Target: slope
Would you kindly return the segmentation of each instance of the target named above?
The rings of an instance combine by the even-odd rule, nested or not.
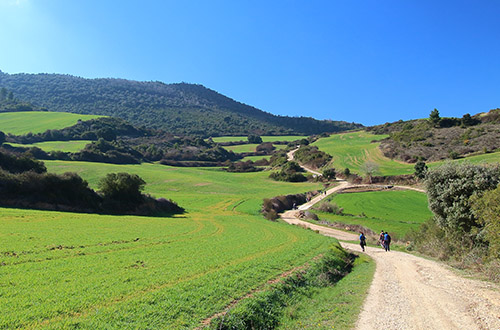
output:
[[[289,134],[314,134],[324,132],[337,132],[358,127],[362,125],[337,121],[321,121],[306,117],[287,117],[274,115],[236,101],[201,85],[183,83],[167,84],[160,82],[143,82],[120,79],[87,79],[69,75],[51,74],[8,74],[0,71],[0,87],[4,87],[13,92],[16,97],[51,110],[87,114],[107,115],[125,119],[136,125],[144,125],[150,128],[163,129],[178,135],[199,135],[206,136],[264,134],[270,135]]]

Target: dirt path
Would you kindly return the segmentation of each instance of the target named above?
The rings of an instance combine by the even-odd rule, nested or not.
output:
[[[321,173],[317,171],[302,165],[301,166],[302,168],[306,170],[306,171],[315,175],[321,176],[322,175]],[[287,153],[287,160],[289,161],[293,161],[294,159],[293,154],[299,149],[295,149],[290,151]]]
[[[387,253],[380,248],[368,247],[366,253],[376,260],[376,270],[374,278],[356,326],[357,329],[488,329],[500,329],[500,288],[493,284],[461,277],[442,264],[405,253],[392,251]],[[344,247],[360,252],[360,246],[355,244],[341,243]]]
[[[386,252],[380,248],[367,247],[366,253],[376,261],[376,270],[373,281],[356,326],[358,330],[373,329],[494,329],[500,330],[500,286],[490,283],[468,279],[458,276],[445,265],[405,253],[392,251]],[[321,234],[343,240],[358,240],[358,235],[337,230],[309,223],[296,218],[297,211],[287,211],[281,216],[286,222],[318,230]],[[318,196],[306,204],[300,206],[299,210],[305,210],[327,196],[350,185],[345,181],[323,194]],[[341,243],[343,247],[360,252],[360,246],[356,244]]]

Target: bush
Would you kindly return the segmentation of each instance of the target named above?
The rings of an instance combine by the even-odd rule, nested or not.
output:
[[[420,161],[416,163],[414,167],[415,171],[415,176],[420,179],[424,179],[428,169],[428,168],[424,161]]]
[[[470,232],[473,227],[481,227],[471,209],[470,197],[476,195],[481,196],[485,191],[495,189],[500,181],[500,172],[498,167],[486,167],[478,165],[474,165],[466,162],[462,163],[453,163],[449,162],[427,173],[426,184],[430,210],[434,213],[435,219],[438,225],[445,229],[461,232]]]
[[[141,192],[144,188],[146,182],[136,174],[123,173],[110,173],[100,180],[98,184],[100,191],[104,198],[119,202],[137,204],[142,200],[142,196]]]
[[[322,212],[335,214],[338,215],[342,215],[344,210],[335,203],[327,202],[326,201],[313,208],[315,209]]]
[[[478,218],[478,222],[484,227],[483,232],[485,238],[489,244],[489,254],[492,259],[500,259],[500,185],[495,189],[487,192],[481,197],[475,197],[471,199],[473,212]]]
[[[250,144],[258,144],[262,143],[262,138],[260,136],[256,135],[249,135],[247,139]]]
[[[253,162],[249,160],[250,161],[242,162],[235,162],[230,164],[227,169],[228,172],[236,172],[240,173],[253,172],[261,171],[261,169],[256,167],[255,167]]]
[[[336,170],[333,168],[328,168],[330,169],[323,170],[323,177],[327,179],[328,180],[335,180],[336,178]]]
[[[34,159],[26,155],[23,155],[19,157],[14,154],[10,154],[5,152],[0,152],[0,168],[12,173],[20,173],[28,171],[32,171],[38,173],[42,173],[46,172],[46,168],[43,162]]]
[[[294,154],[294,158],[296,159],[301,163],[314,168],[320,168],[325,166],[331,161],[332,157],[326,153],[322,151],[320,151],[317,147],[313,146],[301,146]]]

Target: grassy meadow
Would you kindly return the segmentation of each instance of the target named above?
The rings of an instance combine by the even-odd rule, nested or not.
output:
[[[268,173],[229,173],[210,168],[177,168],[154,164],[130,165],[116,165],[80,162],[46,161],[49,171],[60,173],[68,171],[77,172],[94,187],[99,179],[109,172],[126,172],[139,174],[147,183],[146,192],[158,197],[171,198],[187,209],[186,213],[172,218],[98,215],[0,208],[0,305],[4,307],[0,316],[0,328],[55,329],[71,329],[75,328],[98,329],[192,328],[198,326],[202,320],[221,310],[234,299],[284,272],[300,265],[325,251],[331,243],[331,239],[297,227],[265,220],[259,213],[262,198],[314,189],[319,185],[275,182],[268,179]]]
[[[12,112],[0,113],[0,131],[17,135],[22,135],[30,132],[34,134],[44,132],[49,129],[60,129],[71,126],[77,123],[80,118],[82,121],[103,117],[95,115],[86,115],[69,113],[57,112],[33,111],[29,111],[27,112]]]
[[[233,153],[240,153],[255,152],[258,145],[259,144],[242,144],[244,145],[224,146],[225,149],[235,152]],[[278,150],[284,149],[288,146],[284,145],[274,145],[277,151]],[[262,160],[263,156],[259,156],[257,156],[261,158],[257,158]]]
[[[384,156],[380,150],[378,141],[387,137],[387,135],[377,135],[362,131],[356,132],[333,134],[327,138],[321,138],[312,144],[321,150],[333,156],[332,164],[335,169],[342,170],[348,168],[353,172],[362,175],[361,167],[367,160],[379,164],[379,169],[374,175],[380,176],[410,174],[414,173],[414,164],[410,164],[390,159]],[[453,161],[462,161],[466,160],[475,163],[488,162],[500,162],[500,152],[491,153],[471,156]],[[428,163],[429,168],[439,166],[445,162],[443,161]]]
[[[223,147],[227,150],[233,151],[235,153],[236,153],[255,152],[258,145],[259,144],[243,144],[241,145],[225,146]]]
[[[87,140],[76,140],[74,141],[52,141],[40,142],[31,144],[27,144],[7,143],[12,146],[17,147],[23,147],[28,148],[33,147],[37,147],[47,152],[54,151],[73,152],[77,152],[81,150],[88,144],[93,141]]]
[[[411,190],[390,190],[384,191],[361,192],[338,194],[332,196],[328,200],[344,209],[344,215],[336,215],[322,212],[318,212],[319,219],[334,222],[339,222],[349,224],[357,224],[362,225],[372,230],[377,233],[383,230],[388,231],[395,234],[399,237],[403,237],[410,229],[416,229],[432,215],[429,209],[426,194]]]
[[[261,136],[263,142],[289,141],[294,141],[299,140],[303,138],[307,138],[307,136],[300,136],[294,135],[296,136]],[[223,142],[248,141],[247,136],[224,136],[222,137],[214,137],[212,138],[214,142]]]
[[[379,143],[371,141],[383,140],[388,135],[376,135],[362,131],[354,132],[337,134],[333,134],[327,138],[321,138],[312,144],[321,150],[329,154],[333,157],[333,167],[340,170],[348,168],[355,173],[361,173],[360,168],[367,161],[371,161],[379,164],[379,171],[374,175],[391,175],[410,174],[414,172],[413,165],[404,163],[389,159],[382,154],[378,147]]]

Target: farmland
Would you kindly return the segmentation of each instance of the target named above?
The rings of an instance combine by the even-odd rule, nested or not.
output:
[[[294,135],[296,136],[261,136],[263,142],[289,141],[294,141],[299,140],[305,138],[307,138],[307,136],[300,136]],[[211,139],[215,142],[228,142],[247,141],[247,136],[224,136],[222,137],[214,137]]]
[[[96,115],[87,115],[67,113],[57,112],[31,111],[29,112],[12,112],[0,113],[0,131],[17,135],[21,135],[29,133],[42,133],[49,129],[61,129],[76,124],[79,119],[84,120],[88,120],[101,117]]]
[[[331,201],[344,209],[344,215],[336,215],[320,212],[318,214],[322,220],[335,221],[350,224],[357,224],[362,225],[376,232],[380,232],[380,230],[385,230],[395,234],[399,237],[403,237],[411,228],[415,229],[432,215],[428,208],[427,197],[424,193],[409,190],[397,191],[386,191],[364,192],[337,194],[332,197]]]
[[[186,214],[170,218],[125,216],[112,216],[12,209],[1,209],[0,261],[4,266],[0,267],[0,305],[5,306],[0,318],[0,328],[36,328],[59,329],[79,327],[97,329],[122,328],[175,328],[194,327],[203,319],[219,311],[235,298],[288,270],[304,263],[325,250],[332,240],[296,227],[264,220],[258,213],[261,198],[317,188],[317,184],[294,184],[270,181],[265,173],[229,174],[216,169],[175,168],[152,164],[126,166],[77,162],[47,161],[47,166],[51,172],[76,171],[94,186],[99,178],[110,172],[124,171],[138,174],[147,181],[146,192],[173,199],[188,209]]]
[[[238,153],[255,152],[258,145],[259,144],[241,144],[243,145],[225,146],[224,147],[225,149],[230,150],[236,153]],[[280,150],[286,148],[286,145],[274,145],[274,147],[278,150]],[[264,157],[260,156],[260,160]]]
[[[93,141],[87,140],[78,140],[76,141],[50,141],[42,142],[31,144],[26,144],[8,143],[12,146],[17,147],[23,147],[28,148],[33,147],[37,147],[47,152],[54,151],[73,152],[77,152],[81,150],[88,144]]]
[[[374,175],[391,175],[408,174],[413,173],[414,169],[412,164],[406,164],[392,160],[384,156],[378,148],[379,143],[371,143],[371,141],[380,140],[388,136],[384,135],[376,135],[361,131],[342,134],[334,134],[327,138],[321,138],[312,144],[321,150],[333,156],[333,166],[338,169],[350,168],[351,172],[360,173],[361,166],[367,161],[376,162],[379,166],[379,171]]]
[[[335,168],[341,170],[348,168],[355,173],[362,174],[361,167],[367,160],[378,164],[379,170],[373,174],[382,176],[393,175],[410,174],[414,172],[414,164],[410,164],[397,161],[385,157],[380,150],[378,141],[387,137],[387,135],[376,135],[362,131],[357,132],[334,134],[327,138],[321,138],[312,144],[333,157],[332,163]],[[453,161],[461,161],[466,160],[474,163],[489,162],[500,162],[500,152],[491,153],[471,156]],[[441,165],[445,161],[440,161],[427,164],[430,168]]]

